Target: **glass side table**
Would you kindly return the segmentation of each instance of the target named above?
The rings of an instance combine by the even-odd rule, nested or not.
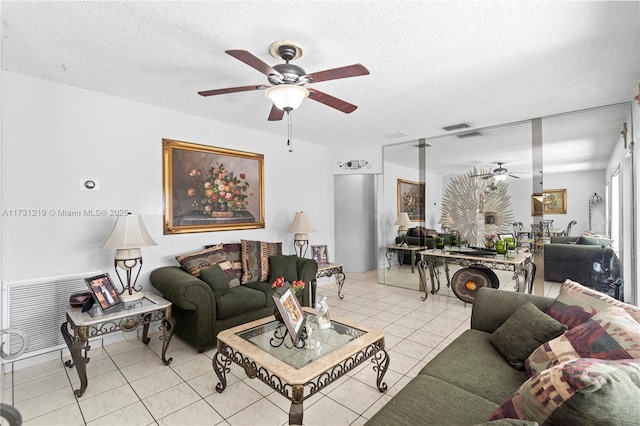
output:
[[[88,352],[90,350],[89,339],[100,337],[114,332],[121,331],[129,332],[143,326],[142,342],[147,345],[150,340],[148,336],[149,323],[161,321],[162,335],[159,339],[163,340],[162,355],[162,360],[165,365],[170,365],[172,358],[166,359],[166,352],[175,329],[175,319],[171,317],[171,302],[159,296],[149,292],[145,292],[145,298],[128,302],[116,309],[104,314],[96,304],[88,312],[83,312],[78,308],[67,306],[66,311],[67,320],[61,326],[61,333],[70,351],[72,359],[65,362],[66,367],[72,368],[75,364],[81,384],[81,388],[74,391],[75,395],[79,397],[83,395],[86,390],[88,383],[86,371],[86,365],[89,361]]]
[[[343,265],[336,263],[318,263],[318,268],[316,278],[320,278],[325,277],[329,278],[335,275],[336,284],[338,285],[338,297],[343,300],[344,296],[341,293],[345,280],[345,275],[343,271]],[[313,303],[312,308],[315,304],[316,296],[316,288],[312,286],[312,299]]]

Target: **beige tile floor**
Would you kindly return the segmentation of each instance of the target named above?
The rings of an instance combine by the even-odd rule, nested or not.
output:
[[[73,390],[80,384],[75,369],[68,369],[62,364],[66,359],[51,361],[5,374],[3,382],[3,401],[14,405],[21,412],[25,425],[286,425],[290,402],[256,379],[249,379],[239,367],[233,366],[229,375],[227,389],[221,394],[214,389],[218,381],[211,367],[215,349],[200,354],[175,336],[171,343],[168,356],[174,357],[168,368],[160,360],[161,343],[156,334],[147,347],[135,338],[102,347],[95,345],[89,353],[91,361],[87,366],[89,383],[86,393],[80,398],[74,397]],[[380,393],[375,386],[375,374],[370,363],[364,363],[304,403],[304,425],[362,425],[374,414],[453,339],[469,327],[471,305],[465,305],[453,296],[431,295],[423,302],[418,291],[377,284],[377,270],[366,273],[348,273],[343,291],[344,300],[338,299],[333,281],[318,285],[318,294],[327,295],[332,315],[359,321],[384,330],[390,365],[384,379],[390,389],[385,393]],[[545,293],[554,297],[560,284],[545,285]]]

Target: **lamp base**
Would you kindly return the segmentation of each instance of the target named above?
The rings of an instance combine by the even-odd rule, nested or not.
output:
[[[126,289],[121,295],[120,293],[120,298],[125,302],[129,302],[138,300],[144,298],[144,292],[142,291],[133,291],[130,295]]]

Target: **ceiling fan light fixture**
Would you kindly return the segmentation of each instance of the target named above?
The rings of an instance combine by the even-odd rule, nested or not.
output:
[[[265,91],[265,96],[272,100],[276,107],[287,112],[291,111],[299,107],[303,100],[309,96],[309,91],[305,88],[300,86],[288,84],[279,85],[270,87]]]
[[[495,180],[500,182],[501,181],[505,181],[507,179],[508,175],[509,174],[503,173],[505,174],[500,174],[494,175]]]

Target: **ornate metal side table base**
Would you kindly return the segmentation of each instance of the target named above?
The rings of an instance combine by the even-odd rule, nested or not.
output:
[[[66,367],[71,368],[75,366],[80,380],[80,388],[73,391],[76,396],[81,397],[86,391],[88,384],[86,366],[90,360],[88,353],[91,348],[88,339],[119,331],[133,331],[143,325],[141,340],[146,346],[150,341],[148,334],[149,326],[151,322],[161,321],[160,329],[162,333],[161,339],[163,343],[161,357],[163,364],[168,365],[172,362],[172,358],[166,359],[166,353],[175,329],[175,319],[171,317],[171,303],[157,296],[148,296],[154,299],[153,303],[141,308],[137,308],[130,311],[126,311],[94,317],[90,317],[88,313],[80,313],[78,308],[67,307],[67,320],[61,326],[61,333],[70,352],[72,359],[65,362]],[[161,302],[163,305],[154,305]]]
[[[340,299],[344,299],[344,295],[341,294],[344,283],[346,278],[344,273],[342,264],[328,264],[324,265],[319,265],[317,275],[316,273],[316,278],[320,278],[325,277],[329,278],[335,275],[336,284],[338,285],[338,296]],[[315,301],[315,293],[313,296],[314,303]]]

